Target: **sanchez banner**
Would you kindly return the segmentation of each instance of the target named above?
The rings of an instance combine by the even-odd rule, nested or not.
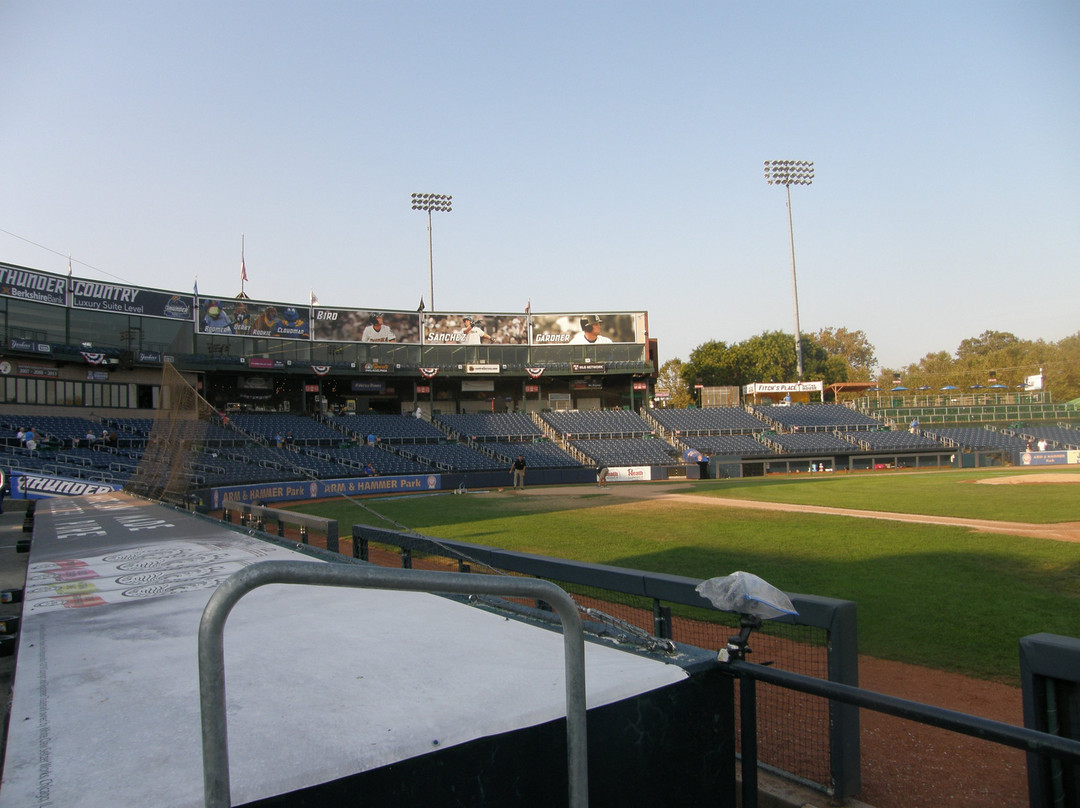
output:
[[[528,343],[528,319],[527,315],[485,314],[431,314],[424,317],[424,343],[430,345],[485,345],[492,344],[511,345],[518,344],[523,345]]]

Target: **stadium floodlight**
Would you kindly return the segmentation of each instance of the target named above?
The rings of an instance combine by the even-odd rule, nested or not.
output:
[[[791,252],[795,331],[795,340],[798,380],[803,381],[803,365],[795,261],[790,189],[792,185],[811,185],[814,177],[814,165],[812,161],[775,160],[764,162],[765,179],[769,185],[782,185],[786,188],[789,225],[789,237]]]
[[[412,209],[426,212],[428,216],[429,250],[429,303],[431,312],[435,310],[433,283],[432,234],[432,212],[452,212],[452,196],[448,195],[424,193],[413,193],[411,197]]]

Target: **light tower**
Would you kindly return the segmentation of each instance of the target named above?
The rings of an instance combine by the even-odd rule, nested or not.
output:
[[[794,312],[795,340],[798,380],[802,381],[804,372],[801,342],[794,242],[792,221],[790,189],[792,185],[811,185],[814,177],[814,165],[812,161],[777,160],[764,162],[765,180],[771,185],[782,185],[786,188],[789,225],[789,237],[791,252],[791,270]]]
[[[432,212],[450,212],[452,208],[452,195],[412,193],[411,197],[412,203],[412,209],[427,212],[428,218],[429,248],[429,303],[431,312],[435,310],[433,283],[432,234]]]

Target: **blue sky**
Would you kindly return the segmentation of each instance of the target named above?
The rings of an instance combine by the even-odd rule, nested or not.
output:
[[[410,208],[411,192],[452,193],[454,210],[434,217],[435,308],[448,311],[577,311],[646,310],[663,359],[682,357],[708,339],[735,343],[769,330],[794,331],[785,191],[764,182],[765,159],[814,160],[814,185],[792,188],[801,327],[863,329],[885,367],[902,366],[990,329],[1053,342],[1080,331],[1080,5],[1073,0],[870,3],[824,2],[291,2],[6,0],[0,4],[0,260],[63,273],[70,254],[76,275],[175,289],[232,297],[239,291],[241,235],[245,238],[249,296],[304,303],[312,287],[323,304],[411,310],[428,294],[427,219]]]

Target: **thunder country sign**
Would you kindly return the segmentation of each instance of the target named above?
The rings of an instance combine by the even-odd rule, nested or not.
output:
[[[11,495],[13,499],[39,499],[57,497],[71,497],[98,494],[121,490],[122,486],[113,484],[53,476],[16,470],[11,472]]]

